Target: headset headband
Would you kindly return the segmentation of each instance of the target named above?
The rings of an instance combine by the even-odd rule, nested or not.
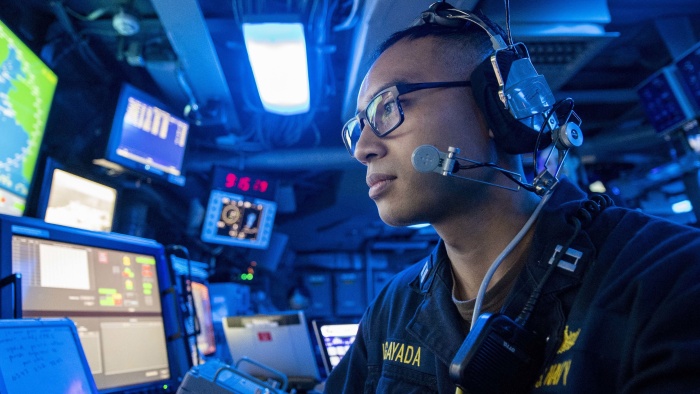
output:
[[[436,2],[431,5],[428,10],[422,12],[420,17],[415,21],[413,25],[434,24],[451,27],[460,27],[464,26],[469,22],[474,23],[487,33],[491,41],[494,50],[502,50],[508,47],[500,34],[494,32],[485,22],[475,15],[466,12],[455,8],[447,2]]]

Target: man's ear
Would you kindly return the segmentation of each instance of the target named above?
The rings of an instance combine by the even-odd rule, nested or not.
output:
[[[503,151],[512,154],[521,154],[531,152],[535,149],[539,141],[539,147],[548,146],[551,142],[551,136],[547,133],[540,134],[539,132],[527,126],[513,116],[500,99],[499,94],[499,83],[495,73],[490,57],[480,63],[471,74],[470,78],[475,101],[485,118],[490,129],[490,134]],[[507,51],[498,52],[508,65],[517,58],[517,55]],[[507,76],[509,69],[504,68],[500,70]]]

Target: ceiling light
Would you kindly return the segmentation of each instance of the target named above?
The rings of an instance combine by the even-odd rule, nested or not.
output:
[[[284,115],[292,115],[306,113],[310,108],[310,95],[306,46],[303,24],[299,23],[269,23],[243,23],[242,27],[246,47],[257,87],[264,109],[268,112]]]

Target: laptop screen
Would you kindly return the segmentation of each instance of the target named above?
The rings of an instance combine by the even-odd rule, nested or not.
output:
[[[293,311],[259,315],[225,317],[222,321],[225,337],[234,363],[238,363],[244,357],[280,372],[287,376],[290,380],[304,378],[320,381],[320,373],[311,341],[309,329],[303,311]],[[247,362],[238,365],[238,369],[257,377],[276,377],[264,368],[259,368]]]
[[[20,319],[16,320],[0,320],[0,392],[9,394],[48,393],[95,394],[98,392],[79,339],[75,325],[70,319]]]
[[[354,323],[326,322],[319,320],[314,320],[313,323],[314,330],[321,352],[325,369],[327,374],[337,365],[348,350],[350,346],[354,341],[360,323]]]

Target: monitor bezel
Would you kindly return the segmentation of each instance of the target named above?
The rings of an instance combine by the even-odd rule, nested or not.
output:
[[[641,83],[635,89],[639,98],[640,105],[645,113],[650,124],[658,134],[667,134],[679,129],[686,123],[693,120],[697,114],[692,104],[686,94],[679,80],[675,66],[671,65],[664,68],[656,72],[647,78]],[[668,90],[664,92],[670,95],[682,118],[675,119],[671,122],[667,121],[661,124],[653,119],[653,114],[649,101],[644,98],[644,91],[648,90],[656,80],[662,80]],[[664,95],[654,91],[651,95],[657,100],[662,99]]]
[[[71,347],[69,354],[60,353],[58,354],[45,352],[43,358],[51,354],[73,371],[73,376],[79,373],[84,380],[83,381],[88,387],[83,386],[80,388],[86,388],[90,394],[98,394],[98,390],[89,367],[75,324],[72,320],[65,318],[41,318],[37,319],[26,319],[0,320],[0,330],[13,330],[34,331],[35,338],[44,329],[63,329],[68,330],[68,334],[72,340],[70,345],[66,345]],[[47,368],[36,367],[36,369],[29,373],[36,373],[38,377],[45,373],[52,373]],[[3,380],[3,374],[0,372],[0,389],[7,390],[6,384]],[[45,385],[47,382],[42,381],[34,382],[38,386]],[[39,341],[49,343],[49,338],[44,337]],[[64,357],[68,361],[77,361],[77,363],[67,363],[63,361]],[[19,346],[26,346],[30,344],[19,342]],[[64,346],[64,343],[59,342],[55,346]],[[25,360],[32,357],[25,353]],[[15,365],[19,364],[18,361],[14,361]],[[58,349],[52,349],[54,353]],[[28,379],[31,375],[25,375]],[[71,386],[73,386],[73,380],[71,380]],[[52,342],[49,346],[53,346]]]
[[[234,246],[257,249],[265,249],[269,246],[275,219],[277,206],[276,202],[257,198],[253,198],[239,194],[226,192],[214,189],[210,194],[202,226],[201,237],[202,241],[215,244]],[[217,224],[221,216],[222,204],[225,198],[235,201],[242,201],[263,206],[259,220],[258,231],[258,236],[254,239],[241,239],[228,236],[224,236],[217,233]]]
[[[0,211],[0,214],[6,214],[14,216],[25,216],[28,209],[28,204],[31,204],[32,195],[38,186],[37,177],[37,168],[41,154],[41,149],[48,125],[49,116],[54,105],[58,83],[58,76],[52,68],[27,44],[27,40],[22,37],[4,20],[0,17],[0,27],[16,38],[22,49],[33,57],[31,63],[40,65],[42,69],[40,74],[48,78],[55,80],[50,92],[46,92],[45,95],[48,100],[45,113],[43,115],[43,126],[38,141],[34,141],[35,150],[31,165],[32,170],[27,185],[26,195],[22,196],[19,192],[0,187],[0,193],[5,194],[12,200],[16,200],[22,204],[22,208],[17,211],[11,208]],[[39,113],[38,108],[34,108],[34,112],[35,118]]]
[[[203,286],[206,291],[208,297],[206,301],[209,307],[209,311],[203,311],[198,308],[199,306],[196,300],[194,301],[196,305],[196,315],[199,320],[200,330],[200,334],[195,336],[195,344],[198,351],[205,356],[211,356],[216,353],[216,339],[214,329],[214,323],[211,308],[211,293],[209,287],[208,282],[193,278],[190,285],[190,289],[192,289],[192,297],[195,298],[195,292],[193,289],[197,286]],[[202,351],[199,346],[199,340],[200,336],[206,337],[207,344],[209,347],[206,351]],[[204,331],[207,327],[211,330],[206,333]],[[208,321],[207,323],[203,323],[202,318]],[[189,279],[183,278],[187,281]]]
[[[330,374],[333,368],[331,364],[330,357],[327,351],[321,329],[323,326],[334,325],[357,325],[358,331],[359,334],[359,326],[360,318],[355,319],[347,318],[320,318],[311,320],[312,326],[323,364],[326,375]]]
[[[8,216],[0,214],[0,278],[11,274],[12,268],[12,239],[14,235],[98,248],[108,249],[152,256],[156,259],[155,266],[160,292],[161,320],[163,324],[168,363],[169,378],[121,386],[100,389],[100,393],[111,393],[148,388],[154,388],[177,385],[177,378],[185,366],[176,354],[179,350],[177,345],[168,338],[179,337],[179,317],[175,302],[174,295],[164,294],[166,290],[172,287],[163,246],[159,243],[153,240],[115,233],[103,233],[46,223],[37,218]],[[1,297],[0,312],[0,318],[10,318],[11,305],[9,305],[10,297]],[[7,289],[2,289],[4,296]]]
[[[165,181],[170,184],[181,186],[185,186],[184,163],[187,149],[191,125],[184,117],[180,116],[161,100],[141,89],[127,82],[122,82],[112,116],[109,134],[105,149],[104,158],[95,160],[95,164],[105,167],[117,172],[128,172],[144,178]],[[129,98],[134,98],[168,113],[172,117],[188,125],[187,134],[180,158],[180,163],[175,168],[175,172],[169,172],[158,167],[138,160],[129,158],[118,153],[119,147],[122,142],[124,134],[124,118],[126,114]]]
[[[120,195],[118,187],[96,180],[80,171],[73,169],[68,169],[67,167],[51,157],[47,157],[45,161],[45,166],[36,211],[36,217],[45,221],[50,200],[54,185],[54,176],[57,169],[69,174],[103,186],[110,189],[114,190],[115,194],[115,199],[112,205],[112,221],[109,232],[114,228],[116,216],[116,209]]]
[[[700,41],[684,52],[673,61],[673,65],[677,73],[679,83],[686,94],[690,102],[692,103],[695,115],[700,117]],[[696,58],[698,68],[697,73],[698,81],[696,81],[697,89],[694,89],[683,70],[682,63],[692,57],[692,58]]]

